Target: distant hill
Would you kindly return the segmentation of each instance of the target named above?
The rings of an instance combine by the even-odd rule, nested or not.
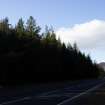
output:
[[[105,71],[105,62],[102,62],[98,64],[100,68],[101,66]]]

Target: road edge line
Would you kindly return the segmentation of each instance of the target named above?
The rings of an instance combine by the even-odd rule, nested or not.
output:
[[[0,104],[1,105],[5,105],[14,103],[19,102],[26,100],[28,100],[32,98],[30,97],[26,97],[19,99],[10,101],[4,102]]]
[[[87,94],[87,93],[92,91],[100,87],[104,84],[105,84],[105,83],[100,83],[102,84],[97,85],[92,88],[89,89],[84,92],[81,93],[77,95],[72,97],[72,98],[67,99],[63,101],[56,105],[61,105],[66,104],[66,103],[71,101],[83,95]]]

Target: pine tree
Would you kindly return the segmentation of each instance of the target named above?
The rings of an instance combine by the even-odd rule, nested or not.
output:
[[[50,29],[47,25],[45,28],[45,31],[44,36],[47,42],[50,43],[56,43],[57,42],[56,37],[56,35],[52,27]]]
[[[35,19],[31,16],[30,15],[29,19],[28,19],[26,24],[27,24],[26,28],[28,36],[32,37],[32,38],[39,35],[40,29],[42,29],[38,26],[37,25]]]
[[[67,44],[67,49],[70,51],[74,50],[73,49],[70,43]]]
[[[0,21],[0,31],[5,32],[7,35],[9,32],[9,21],[7,17],[6,18]]]
[[[22,18],[20,18],[16,26],[16,30],[18,34],[19,37],[22,37],[24,34],[25,29],[24,24],[24,22]]]
[[[78,52],[79,51],[78,47],[76,43],[74,43],[73,48],[75,52]]]
[[[59,44],[57,44],[59,49],[60,47],[61,49],[62,45],[60,37],[58,37],[57,43]]]

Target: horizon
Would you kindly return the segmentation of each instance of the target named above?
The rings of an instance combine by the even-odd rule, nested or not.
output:
[[[86,1],[82,0],[57,0],[59,1],[53,0],[28,0],[17,0],[19,1],[13,0],[1,0],[1,5],[0,10],[1,16],[0,14],[0,19],[7,17],[9,18],[11,24],[15,25],[17,23],[18,19],[22,17],[25,21],[27,20],[29,16],[33,16],[36,20],[37,24],[42,27],[43,30],[46,24],[47,25],[49,26],[52,25],[57,35],[57,37],[60,36],[61,40],[65,42],[66,43],[70,42],[72,45],[75,41],[81,51],[87,53],[85,54],[90,54],[91,57],[93,61],[96,61],[97,63],[105,61],[105,53],[104,55],[105,44],[104,39],[105,41],[105,30],[104,32],[105,26],[105,13],[104,15],[105,5],[104,7],[105,1],[103,0],[90,0]]]

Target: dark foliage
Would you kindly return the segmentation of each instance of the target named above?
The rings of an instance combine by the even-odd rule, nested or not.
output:
[[[40,27],[36,25],[36,23],[33,17],[31,16],[27,23],[29,25],[25,26],[23,21],[21,18],[14,29],[8,22],[7,18],[3,20],[0,21],[0,84],[16,84],[31,83],[40,82],[59,81],[75,79],[93,78],[97,78],[99,76],[100,72],[100,71],[96,64],[93,64],[89,56],[86,56],[79,51],[75,43],[73,47],[69,44],[68,44],[67,48],[66,46],[63,42],[62,44],[59,38],[58,41],[54,32],[53,29],[48,29],[48,26],[45,31],[41,36],[40,31]]]

